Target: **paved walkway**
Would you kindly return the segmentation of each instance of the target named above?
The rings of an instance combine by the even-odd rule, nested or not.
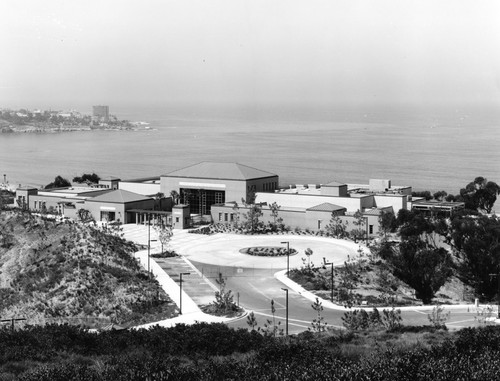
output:
[[[169,327],[179,323],[192,324],[196,322],[226,322],[232,319],[209,315],[204,313],[200,310],[199,305],[207,304],[214,300],[214,294],[217,288],[206,279],[202,275],[190,262],[180,257],[155,259],[150,257],[149,265],[150,270],[164,290],[178,307],[181,301],[179,281],[180,273],[191,273],[188,275],[183,275],[182,290],[182,314],[174,318],[139,326],[134,328],[147,328],[156,325]],[[134,225],[130,224],[123,227],[124,237],[139,244],[147,245],[148,239],[148,227],[141,225]],[[148,250],[142,250],[135,253],[136,258],[138,258],[144,268],[148,269]],[[150,255],[161,251],[161,244],[157,242],[151,242],[150,251]],[[157,234],[152,228],[149,233],[151,240],[157,240]],[[180,231],[181,234],[174,233],[181,237],[183,232]]]
[[[183,275],[183,289],[197,305],[205,305],[211,303],[214,299],[214,293],[218,290],[216,286],[212,284],[209,280],[202,276],[197,269],[182,257],[177,257],[173,258],[154,258],[155,262],[167,273],[169,277],[177,283],[179,283],[181,273],[189,273],[189,275]]]

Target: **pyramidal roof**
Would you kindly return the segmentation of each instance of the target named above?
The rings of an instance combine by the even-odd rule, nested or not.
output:
[[[255,179],[273,176],[278,176],[272,173],[237,163],[223,162],[200,162],[200,163],[174,171],[162,176],[171,177],[202,178],[207,179],[243,180]]]
[[[152,198],[146,196],[135,193],[129,191],[123,190],[118,189],[118,190],[111,191],[88,200],[87,201],[105,202],[114,203],[125,203],[139,201],[148,200]]]
[[[318,205],[317,205],[307,209],[309,211],[313,211],[330,212],[344,210],[346,210],[346,208],[341,206],[329,203],[323,203]]]
[[[333,181],[328,183],[323,185],[324,186],[326,186],[335,187],[347,185],[345,183],[335,182],[337,181]]]

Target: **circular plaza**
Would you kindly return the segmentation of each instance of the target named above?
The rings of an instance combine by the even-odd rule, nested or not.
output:
[[[287,256],[269,257],[249,255],[241,252],[243,248],[267,246],[272,247],[287,247],[287,242],[291,250],[295,249],[298,253],[289,256],[290,269],[300,267],[304,264],[303,258],[317,266],[323,264],[323,257],[328,262],[340,265],[349,258],[353,258],[358,255],[359,245],[353,242],[322,237],[287,235],[252,235],[220,234],[210,235],[190,234],[174,235],[171,244],[175,251],[189,260],[213,265],[261,268],[285,269],[287,265]],[[311,249],[313,254],[308,259],[305,253],[306,249]]]

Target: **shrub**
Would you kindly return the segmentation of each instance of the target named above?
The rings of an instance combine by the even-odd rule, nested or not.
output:
[[[429,315],[428,313],[428,319],[432,325],[436,328],[444,328],[446,327],[445,322],[449,319],[450,313],[449,311],[445,313],[444,312],[444,307],[438,305],[437,304]]]
[[[378,310],[375,307],[372,312],[367,312],[363,309],[359,309],[345,312],[342,318],[343,324],[345,328],[351,331],[368,329],[369,328],[379,328],[382,324],[382,318]]]
[[[394,307],[390,310],[385,309],[381,312],[383,312],[382,317],[382,324],[389,330],[393,330],[399,328],[401,325],[402,319],[401,314],[401,310],[397,308],[397,311]]]
[[[287,254],[287,249],[283,247],[277,247],[269,246],[271,247],[263,246],[258,247],[252,247],[241,249],[240,252],[246,254],[256,256],[265,256],[269,257],[286,256]],[[289,255],[293,255],[297,254],[297,250],[290,248]]]

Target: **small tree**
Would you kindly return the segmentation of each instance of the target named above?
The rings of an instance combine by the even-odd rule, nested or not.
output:
[[[394,231],[395,231],[396,225],[396,220],[395,216],[392,212],[388,212],[382,211],[379,216],[378,218],[379,230],[379,234],[382,238],[387,239],[388,234]]]
[[[324,318],[322,314],[323,309],[322,302],[321,303],[317,297],[315,301],[311,306],[313,309],[317,314],[316,318],[312,320],[311,325],[312,326],[308,329],[319,333],[324,332],[326,329],[327,324],[324,320]]]
[[[327,233],[332,236],[339,239],[345,238],[347,235],[347,230],[348,222],[346,221],[344,222],[341,218],[338,212],[334,211],[333,211],[331,215],[330,223],[325,227]]]
[[[274,301],[272,298],[271,303],[272,320],[268,319],[264,325],[264,327],[262,330],[265,336],[271,336],[275,337],[278,335],[283,335],[283,330],[284,329],[280,328],[281,322],[276,323],[276,321],[275,314],[276,310],[274,306]]]
[[[177,205],[179,201],[180,196],[178,192],[176,190],[172,190],[170,193],[170,195],[174,204]]]
[[[308,262],[308,269],[312,268],[311,267],[311,263],[310,258],[311,257],[313,253],[312,249],[308,248],[305,251],[305,255],[307,256]]]
[[[251,328],[253,332],[258,323],[257,322],[255,315],[253,311],[251,311],[248,315],[246,321],[247,323]]]
[[[233,209],[232,207],[234,217],[233,224],[236,228],[237,227],[239,226],[240,216],[240,210],[239,206],[237,202],[234,202]]]
[[[431,313],[427,315],[428,317],[429,322],[436,328],[444,328],[446,327],[445,322],[449,319],[450,315],[449,311],[445,313],[444,311],[444,307],[439,305],[436,305],[433,309]]]
[[[278,227],[282,225],[283,219],[279,217],[279,211],[281,207],[280,205],[279,205],[275,202],[273,202],[269,207],[271,214],[273,218],[272,229],[274,231],[278,230]]]
[[[352,232],[356,243],[358,239],[361,240],[365,236],[366,232],[365,230],[366,222],[365,218],[360,210],[358,210],[353,215],[354,219],[353,223],[355,227]]]
[[[401,326],[402,319],[401,314],[401,310],[397,308],[397,311],[394,307],[390,310],[384,309],[382,312],[382,323],[385,327],[388,330],[392,330]]]
[[[340,275],[340,279],[338,287],[339,291],[339,299],[343,302],[346,307],[351,307],[354,303],[355,299],[354,290],[357,286],[359,282],[359,272],[356,265],[357,264],[345,262],[343,267],[339,268],[338,272]]]
[[[164,193],[160,192],[157,192],[154,197],[155,201],[155,205],[157,201],[159,204],[159,210],[162,210],[161,206],[161,200],[165,198],[165,197]]]
[[[173,235],[173,232],[171,228],[166,226],[158,225],[155,228],[157,232],[159,241],[160,241],[161,245],[161,251],[163,254],[164,250],[164,247],[167,247]]]
[[[396,292],[398,285],[398,281],[394,277],[387,267],[383,266],[379,266],[376,275],[376,282],[378,286],[378,290],[381,292],[380,296],[384,301],[385,304],[389,305],[393,304]]]
[[[94,219],[90,211],[86,209],[82,208],[80,209],[79,209],[77,213],[79,218],[81,222],[89,222],[94,221]]]
[[[234,298],[231,290],[225,290],[226,284],[224,277],[223,279],[222,273],[219,273],[219,277],[215,280],[219,286],[219,291],[215,291],[215,301],[208,305],[206,309],[209,312],[217,314],[226,314],[236,312],[239,310],[238,306],[234,302]]]
[[[245,219],[244,226],[248,229],[253,233],[257,231],[258,227],[262,225],[261,224],[260,218],[261,218],[263,214],[261,205],[257,204],[253,204],[248,206],[249,207],[248,212],[244,214]]]

